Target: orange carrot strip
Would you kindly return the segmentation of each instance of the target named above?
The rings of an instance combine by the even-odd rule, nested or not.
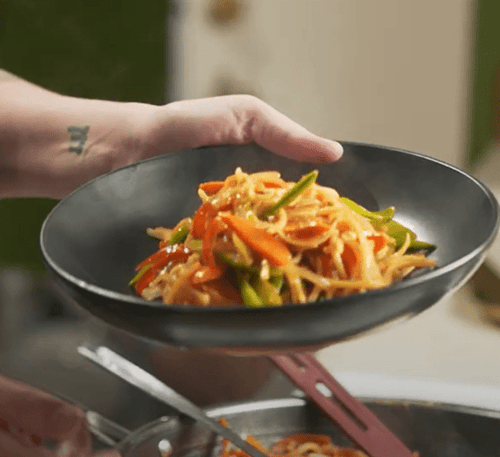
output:
[[[340,232],[341,230],[341,232],[350,230],[351,228],[350,224],[344,221],[340,221],[337,223],[337,227]]]
[[[224,427],[229,428],[229,424],[225,418],[223,417],[222,417],[219,419],[219,423],[224,426]]]
[[[199,189],[203,190],[208,196],[216,194],[219,190],[221,190],[225,183],[222,181],[214,181],[210,182],[206,182],[199,185]]]
[[[373,252],[376,253],[383,248],[388,244],[388,241],[386,237],[382,235],[370,235],[372,236],[367,236],[367,239],[374,241],[374,247]]]
[[[267,182],[263,181],[262,184],[267,188],[283,188],[283,184],[278,183],[274,182]]]
[[[285,231],[295,238],[303,240],[315,237],[321,235],[329,229],[329,225],[324,223],[320,222],[315,225],[297,228],[298,227],[289,227],[285,228]]]
[[[258,439],[251,435],[247,435],[246,440],[248,443],[252,445],[266,455],[269,455],[269,451],[268,450]]]
[[[361,258],[359,251],[356,247],[349,243],[344,243],[344,250],[341,256],[346,272],[349,278],[352,278],[359,275]]]
[[[326,254],[321,254],[320,257],[321,267],[322,271],[321,274],[326,277],[330,277],[332,274],[332,264],[330,255]]]
[[[222,220],[235,232],[247,246],[269,261],[272,266],[285,266],[289,264],[292,256],[286,245],[265,231],[256,227],[250,222],[245,219],[232,215],[221,215]]]
[[[222,449],[220,457],[229,457],[230,455],[230,450],[231,444],[229,440],[227,439],[222,439]],[[227,421],[224,417],[219,418],[219,423],[225,427],[229,429],[229,425]]]

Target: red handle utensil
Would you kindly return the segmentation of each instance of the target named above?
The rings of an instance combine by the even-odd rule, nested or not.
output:
[[[286,355],[270,355],[271,360],[278,366],[283,373],[313,401],[356,445],[371,457],[414,457],[413,453],[360,401],[346,391],[311,353],[299,353]]]

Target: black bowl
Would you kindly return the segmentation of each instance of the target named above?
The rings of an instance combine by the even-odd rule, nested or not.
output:
[[[146,235],[146,228],[153,226],[173,226],[182,218],[192,215],[200,203],[197,193],[198,183],[213,180],[222,180],[239,166],[245,171],[278,170],[286,180],[296,180],[317,166],[295,162],[273,154],[255,145],[200,148],[162,156],[125,167],[91,181],[62,200],[47,217],[41,232],[41,249],[47,267],[81,306],[110,324],[143,337],[181,347],[237,349],[245,348],[250,352],[268,349],[293,351],[337,342],[403,316],[419,313],[462,285],[481,263],[498,230],[499,222],[498,204],[491,192],[477,180],[457,168],[420,154],[367,144],[343,143],[345,152],[340,161],[319,167],[319,183],[336,188],[342,194],[373,210],[396,206],[395,219],[413,228],[420,238],[437,246],[431,257],[437,259],[437,268],[420,272],[390,288],[302,305],[289,305],[259,309],[241,308],[203,308],[146,302],[127,291],[127,284],[133,275],[135,265],[156,250],[157,243]]]

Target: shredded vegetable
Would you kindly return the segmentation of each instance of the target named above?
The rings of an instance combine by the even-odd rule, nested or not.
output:
[[[137,273],[130,284],[140,296],[148,300],[162,299],[165,304],[180,304],[204,306],[229,306],[240,305],[252,307],[277,306],[288,303],[302,303],[388,287],[409,275],[414,269],[435,267],[435,261],[426,257],[436,246],[416,239],[416,234],[393,219],[394,207],[372,212],[330,188],[317,184],[318,171],[314,171],[304,176],[296,183],[284,181],[278,172],[272,171],[248,174],[237,168],[234,174],[221,181],[202,183],[197,190],[202,202],[192,218],[184,218],[172,229],[163,227],[149,228],[146,233],[159,240],[159,250],[137,265]]]
[[[264,454],[270,457],[368,457],[365,453],[356,449],[338,446],[334,444],[329,436],[324,434],[308,433],[299,433],[287,436],[275,442],[268,449],[256,438],[252,435],[246,435],[245,440],[258,449]],[[218,457],[248,457],[248,454],[235,447],[232,443],[225,439],[222,439],[222,449]],[[220,421],[223,426],[228,426],[227,422],[223,417]],[[419,457],[419,452],[414,452],[412,457]]]

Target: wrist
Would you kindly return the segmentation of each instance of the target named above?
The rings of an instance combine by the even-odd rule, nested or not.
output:
[[[0,144],[3,153],[0,157],[0,197],[42,197],[61,198],[87,181],[111,170],[141,159],[144,148],[142,139],[146,130],[147,121],[155,107],[143,104],[82,99],[59,95],[21,81],[17,88],[17,97],[1,94],[2,100],[8,108],[6,115],[0,122]]]

